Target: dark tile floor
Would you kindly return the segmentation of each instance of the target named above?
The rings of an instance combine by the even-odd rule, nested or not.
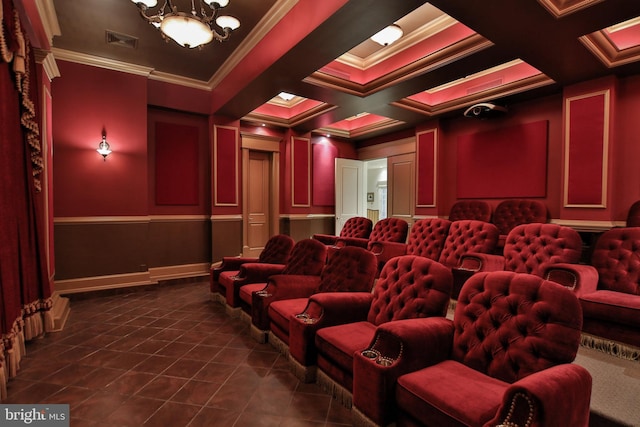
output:
[[[287,360],[268,344],[258,344],[250,337],[248,326],[226,315],[223,305],[211,301],[207,282],[157,285],[145,290],[98,297],[72,298],[71,315],[64,329],[27,344],[27,354],[22,360],[18,376],[9,382],[9,397],[2,403],[70,403],[71,427],[96,426],[160,426],[164,427],[237,426],[336,426],[352,425],[350,412],[315,385],[301,383],[290,373]]]

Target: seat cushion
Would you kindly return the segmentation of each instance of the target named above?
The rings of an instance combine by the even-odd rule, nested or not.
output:
[[[266,283],[257,283],[253,284],[248,284],[241,287],[239,294],[242,301],[250,306],[252,305],[252,296],[253,292],[259,291],[265,288]]]
[[[584,318],[597,319],[624,325],[635,328],[640,328],[640,296],[620,292],[605,290],[599,290],[580,297]]]
[[[268,310],[270,321],[272,325],[271,329],[274,333],[278,331],[277,335],[284,343],[288,345],[289,325],[291,317],[295,315],[303,312],[307,304],[308,300],[307,298],[299,298],[293,299],[275,301],[270,304]]]
[[[365,349],[371,341],[376,331],[376,326],[368,322],[364,321],[318,329],[316,335],[315,342],[318,350],[318,354],[341,370],[348,373],[352,376],[353,370],[353,354],[357,351]]]
[[[447,360],[436,365],[401,376],[397,381],[396,398],[399,409],[425,425],[439,426],[443,425],[482,425],[494,417],[501,403],[503,395],[509,384],[483,374],[460,363],[451,360]]]

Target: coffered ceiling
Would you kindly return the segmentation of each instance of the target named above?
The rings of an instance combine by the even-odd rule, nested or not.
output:
[[[255,124],[294,128],[298,132],[320,132],[357,140],[410,127],[434,117],[461,114],[468,106],[485,100],[507,105],[514,102],[559,91],[563,86],[612,74],[622,76],[640,73],[640,1],[620,0],[489,0],[481,3],[464,0],[321,0],[231,0],[224,12],[238,18],[242,24],[225,43],[212,42],[201,49],[188,49],[163,41],[156,29],[144,22],[131,0],[53,0],[61,35],[53,37],[54,57],[149,74],[149,78],[174,82],[212,91],[212,112]],[[405,32],[400,40],[383,48],[368,37],[394,22]],[[289,102],[276,96],[282,91],[295,95]],[[190,9],[190,0],[173,0],[184,9]]]

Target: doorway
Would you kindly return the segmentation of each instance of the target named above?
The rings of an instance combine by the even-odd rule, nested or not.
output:
[[[388,212],[387,201],[388,197],[387,193],[388,189],[387,182],[387,158],[365,161],[365,170],[367,187],[366,191],[367,197],[366,203],[367,208],[366,215],[374,224],[379,220],[387,218]]]

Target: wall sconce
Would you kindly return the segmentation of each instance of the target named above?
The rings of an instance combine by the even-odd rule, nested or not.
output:
[[[101,155],[103,156],[103,160],[106,161],[106,157],[113,151],[110,148],[110,146],[106,140],[106,133],[107,132],[103,131],[102,136],[102,141],[100,142],[96,151]]]

